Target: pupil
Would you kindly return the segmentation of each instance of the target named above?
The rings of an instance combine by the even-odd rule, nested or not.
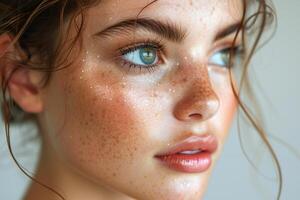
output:
[[[140,57],[142,61],[146,64],[151,64],[155,61],[156,57],[154,50],[150,48],[143,48],[140,52]]]

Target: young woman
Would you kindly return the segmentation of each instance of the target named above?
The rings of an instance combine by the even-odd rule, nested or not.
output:
[[[0,43],[1,79],[3,91],[3,113],[9,147],[10,149],[9,123],[20,118],[12,111],[17,109],[23,113],[23,120],[29,117],[36,121],[42,142],[42,148],[38,167],[24,200],[44,199],[93,200],[105,199],[182,200],[198,200],[202,198],[206,189],[211,172],[220,154],[238,104],[246,111],[237,94],[238,85],[233,81],[231,68],[240,68],[245,70],[259,38],[266,25],[269,10],[266,1],[218,0],[205,1],[201,0],[113,0],[91,1],[45,0],[33,1],[1,0]],[[246,47],[247,33],[252,31],[255,43],[250,47]],[[257,13],[248,19],[250,11],[255,9]],[[239,65],[234,65],[238,59],[243,62]],[[261,137],[268,143],[262,132]]]

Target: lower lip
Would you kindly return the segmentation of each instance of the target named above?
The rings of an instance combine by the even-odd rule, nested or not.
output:
[[[179,154],[166,155],[160,156],[156,156],[157,160],[158,159],[164,164],[171,169],[182,172],[189,173],[198,173],[206,171],[210,167],[211,163],[211,153],[207,152],[203,152],[201,153],[189,155]]]

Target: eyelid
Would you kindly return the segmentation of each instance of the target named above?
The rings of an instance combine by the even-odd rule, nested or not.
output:
[[[131,45],[124,48],[119,49],[119,50],[121,54],[121,55],[125,55],[126,54],[134,51],[140,48],[151,47],[157,49],[158,51],[162,50],[163,46],[162,44],[158,43],[151,41],[153,42],[142,42]]]

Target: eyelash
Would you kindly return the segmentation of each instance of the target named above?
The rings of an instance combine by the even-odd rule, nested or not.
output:
[[[129,72],[132,69],[139,69],[139,73],[149,72],[152,73],[156,70],[157,66],[163,63],[163,57],[162,55],[165,50],[165,47],[161,40],[153,39],[148,39],[150,40],[146,40],[133,45],[130,45],[124,48],[119,49],[119,52],[120,56],[118,56],[121,62],[123,67],[127,68]],[[157,52],[158,62],[157,64],[151,65],[147,65],[147,67],[146,67],[142,65],[138,65],[128,61],[121,57],[127,54],[131,53],[139,49],[144,48],[148,48],[146,47],[152,48]]]

